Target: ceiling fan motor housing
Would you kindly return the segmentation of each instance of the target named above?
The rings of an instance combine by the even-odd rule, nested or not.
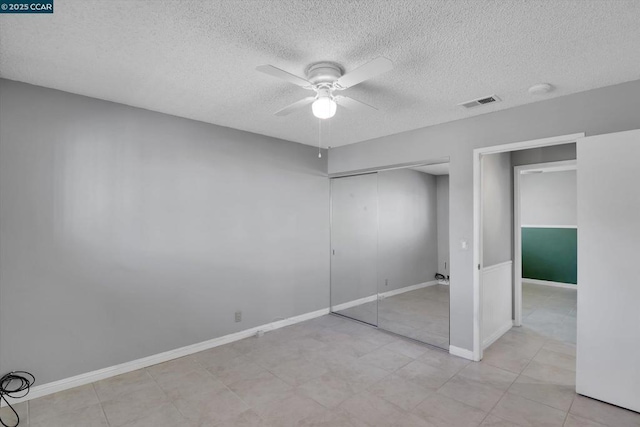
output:
[[[344,71],[340,65],[332,62],[318,62],[320,63],[315,63],[309,66],[306,73],[308,81],[318,86],[327,85],[325,86],[330,86],[344,74]]]

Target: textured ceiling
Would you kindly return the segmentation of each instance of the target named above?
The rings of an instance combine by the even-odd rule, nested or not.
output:
[[[12,79],[313,145],[318,144],[318,122],[307,109],[286,117],[275,117],[273,112],[305,96],[310,92],[254,71],[257,65],[270,64],[301,76],[309,63],[322,60],[338,61],[348,71],[381,55],[395,62],[394,70],[347,90],[343,93],[380,108],[379,112],[354,114],[341,108],[333,119],[323,122],[323,145],[337,146],[559,96],[640,78],[640,1],[632,0],[426,1],[375,0],[367,1],[296,0],[282,1],[216,1],[56,0],[54,15],[0,15],[0,76]],[[498,95],[503,102],[467,110],[455,106],[460,102],[492,94]],[[558,89],[545,97],[532,97],[526,88],[538,82],[550,82]]]

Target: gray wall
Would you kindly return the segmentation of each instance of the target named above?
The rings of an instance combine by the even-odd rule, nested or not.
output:
[[[483,147],[581,132],[591,135],[640,128],[640,80],[622,84],[538,102],[514,108],[379,138],[361,143],[331,149],[329,153],[329,173],[336,174],[406,163],[416,163],[429,159],[450,157],[450,236],[452,244],[451,251],[451,345],[471,351],[473,344],[473,275],[474,271],[473,242],[473,149]],[[463,239],[469,243],[468,250],[462,249],[460,243]]]
[[[378,253],[378,290],[384,292],[433,280],[437,270],[438,254],[436,194],[436,176],[408,169],[398,169],[378,173],[379,219]]]
[[[568,143],[555,146],[543,147],[524,150],[520,150],[511,152],[512,165],[514,166],[526,165],[559,161],[574,160],[576,159],[576,143]]]
[[[440,175],[436,177],[437,205],[437,219],[438,259],[438,263],[437,272],[449,276],[450,268],[450,258],[449,254],[450,250],[449,235],[449,175]]]
[[[577,201],[576,170],[557,171],[533,174],[522,174],[520,181],[521,225],[554,225],[577,226]]]
[[[509,152],[482,156],[482,217],[483,267],[487,267],[512,260],[513,248],[513,178],[511,164],[511,156]]]
[[[21,369],[34,373],[40,384],[196,343],[282,318],[325,308],[329,305],[329,188],[325,159],[318,159],[315,148],[293,143],[16,82],[0,80],[0,373]],[[243,310],[243,322],[234,324],[234,311]]]

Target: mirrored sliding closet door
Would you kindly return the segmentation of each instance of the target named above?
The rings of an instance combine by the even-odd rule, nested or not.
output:
[[[378,236],[377,187],[377,173],[331,179],[331,306],[333,312],[377,326],[377,240]]]
[[[331,186],[332,207],[331,258],[331,305],[334,312],[422,342],[448,349],[449,341],[449,256],[448,236],[449,230],[448,163],[436,164],[332,179]]]
[[[431,166],[413,169],[397,169],[378,173],[379,234],[378,243],[378,288],[379,292],[378,315],[378,327],[422,342],[447,349],[449,345],[449,288],[447,280],[448,274],[448,248],[438,243],[448,237],[448,190],[448,176],[429,173],[442,171]],[[437,281],[436,274],[441,274],[444,279]],[[439,252],[443,259],[439,262]]]

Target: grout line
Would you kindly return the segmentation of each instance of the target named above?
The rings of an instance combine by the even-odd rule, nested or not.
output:
[[[575,402],[577,395],[578,397],[577,393],[576,393],[573,398],[570,407],[569,405],[569,410],[567,412],[569,415],[571,412],[571,408],[572,410],[573,405]]]
[[[568,413],[569,411],[570,410],[565,411],[561,409],[551,406],[545,403],[539,402],[530,398],[516,394],[515,396],[523,399],[532,402],[542,405],[555,410]]]
[[[108,426],[111,426],[111,423],[110,423],[105,411],[104,410],[103,403],[99,397],[95,388],[95,383],[91,383],[92,389],[95,395],[101,410],[106,421]]]
[[[526,400],[540,404],[548,407],[553,409],[562,411],[562,410],[544,403],[540,402],[518,394],[515,394],[516,396]],[[507,389],[504,394],[506,394],[515,383],[523,374],[521,372],[516,378]],[[567,411],[565,411],[565,419],[566,420],[567,415],[569,412],[571,405]],[[537,353],[536,351],[536,355],[541,351],[544,346],[544,344]],[[545,344],[552,339],[548,338],[545,342]],[[527,365],[528,366],[531,361],[533,361],[533,357]],[[525,366],[525,368],[522,372],[527,368]],[[575,398],[575,394],[573,398],[574,400]],[[572,399],[572,403],[573,405],[573,401]]]
[[[194,356],[194,361],[199,365],[212,377],[218,381],[223,385],[225,389],[231,393],[238,399],[243,402],[251,411],[254,407],[245,401],[237,394],[232,390],[231,390],[227,384],[217,377],[202,363]],[[191,420],[174,405],[180,414],[189,422]],[[261,415],[254,411],[253,411],[260,419],[264,421]],[[244,354],[241,354],[232,359],[235,359],[244,356]],[[256,363],[259,366],[265,369],[265,367]],[[225,345],[232,344],[230,343]]]
[[[521,376],[526,376],[523,373],[534,360],[537,355],[544,349],[545,345],[553,340],[556,341],[563,341],[542,335],[544,340],[541,346],[529,359],[527,363],[514,380],[504,392],[501,397],[484,418],[483,421],[488,417],[498,404],[505,396]],[[540,404],[556,410],[560,410],[559,409],[538,401],[516,394],[517,396],[526,400]],[[565,414],[565,418],[562,424],[566,423],[572,405],[575,400],[576,395],[574,390],[574,395],[571,404]],[[544,304],[553,296],[547,295],[541,305],[535,308],[530,314],[533,314],[537,309],[544,308]],[[558,324],[563,324],[569,315],[567,313]],[[524,320],[528,317],[526,315],[523,319],[523,325],[525,324]],[[523,300],[525,297],[523,294]],[[545,351],[551,351],[550,349]]]
[[[175,399],[168,395],[157,380],[148,370],[148,367],[142,369],[144,369],[148,376],[150,376],[155,383],[158,387],[167,397],[171,405],[187,422],[191,421],[186,415],[182,413],[178,407],[174,404]],[[194,362],[202,368],[207,372],[207,374],[212,376],[211,372],[209,372],[207,368],[198,361],[197,358],[193,357]],[[164,363],[168,363],[178,359],[173,359]],[[184,356],[179,359],[192,356],[193,355],[187,355],[189,356]],[[156,366],[155,364],[151,366]],[[196,354],[198,353],[193,353]]]
[[[571,410],[571,406],[570,404],[569,408],[565,414],[565,417],[562,425],[564,426],[566,424],[569,414],[570,408]],[[572,399],[572,403],[573,405],[573,401]]]
[[[518,374],[515,378],[509,385],[502,393],[500,397],[488,412],[485,418],[486,419],[500,402],[505,396],[509,390],[517,380],[520,376],[522,374]],[[508,371],[503,369],[504,371],[509,372],[511,371]],[[497,367],[496,367],[498,369],[502,369]],[[484,418],[483,421],[484,422]]]
[[[502,393],[500,397],[492,407],[487,411],[478,408],[453,398],[452,399],[471,407],[487,413],[483,418],[480,424],[491,414],[491,412],[503,398],[508,390],[513,384],[519,376],[519,374]],[[472,361],[472,362],[466,365],[460,369],[440,387],[436,389],[436,393],[450,381],[459,375],[459,373],[467,367],[474,363],[480,364],[481,361],[476,362]],[[497,391],[501,391],[499,389],[483,382],[472,379],[461,378],[470,381],[479,383],[487,386]],[[501,368],[486,364],[488,366],[492,368],[498,369],[509,373],[516,374],[512,372]]]
[[[487,412],[480,424],[482,424],[492,413],[492,412],[495,408],[502,400],[506,394],[508,389],[507,387],[507,390],[504,391],[500,397],[492,407]],[[497,417],[501,419],[503,418]],[[493,415],[493,416],[497,416],[495,415]]]

